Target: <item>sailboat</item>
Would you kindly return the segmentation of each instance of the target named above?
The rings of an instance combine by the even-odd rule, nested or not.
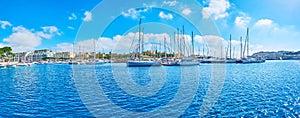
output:
[[[170,60],[167,60],[167,62],[165,62],[161,65],[168,66],[192,66],[199,65],[199,62],[194,59],[195,58],[187,57],[182,57],[182,58]],[[194,46],[193,31],[192,33],[192,56],[196,56],[194,54]],[[183,28],[183,37],[184,35],[184,26]],[[181,48],[184,46],[180,45],[180,49]],[[180,51],[179,54],[181,53]]]
[[[247,28],[247,32],[245,41],[243,53],[242,50],[242,46],[243,48],[242,42],[242,38],[240,39],[241,43],[241,59],[236,61],[236,63],[244,63],[242,64],[249,63],[264,63],[265,61],[266,60],[260,57],[257,57],[249,56],[249,28]],[[244,57],[245,53],[247,47],[247,54],[246,58],[245,55]]]
[[[90,65],[96,65],[94,64],[98,65],[105,64],[104,60],[97,60],[96,57],[96,40],[93,40],[93,59],[92,60],[88,60],[85,64]],[[104,56],[103,57],[104,59]]]
[[[230,36],[229,49],[229,57],[230,58],[226,58],[226,61],[224,62],[229,63],[236,63],[236,60],[232,58],[232,47],[231,38],[231,34]],[[227,57],[227,54],[226,56]]]
[[[177,65],[182,66],[192,66],[199,65],[199,62],[197,61],[192,57],[193,58],[189,57],[185,57],[180,60],[182,61],[177,62]],[[194,51],[194,40],[193,31],[192,33],[192,56],[195,56]],[[184,37],[184,34],[183,35]]]
[[[140,52],[141,46],[142,45],[144,44],[141,44],[141,27],[142,19],[140,19],[139,26],[139,36],[138,49],[138,53],[137,51],[138,58],[136,59],[132,59],[127,62],[127,66],[130,67],[144,67],[157,66],[161,66],[161,62],[151,59],[141,59],[140,54],[141,56]]]

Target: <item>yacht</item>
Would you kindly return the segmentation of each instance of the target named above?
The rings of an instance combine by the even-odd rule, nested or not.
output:
[[[146,59],[140,58],[141,41],[142,40],[141,37],[141,24],[142,20],[140,18],[139,27],[139,39],[138,48],[139,52],[137,52],[138,56],[138,58],[137,59],[133,59],[128,61],[127,64],[128,67],[138,67],[153,66],[161,66],[161,62],[157,61],[153,59]]]
[[[127,66],[130,67],[138,67],[153,66],[161,66],[161,62],[153,60],[154,59],[143,59],[141,60],[131,60],[127,62]]]
[[[23,63],[18,63],[17,66],[30,66],[26,63],[22,62]]]
[[[185,58],[181,59],[177,59],[170,61],[169,60],[163,63],[162,65],[167,66],[192,66],[199,65],[199,62],[195,61],[191,58]]]

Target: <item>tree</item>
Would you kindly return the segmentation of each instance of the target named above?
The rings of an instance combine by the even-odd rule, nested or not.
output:
[[[9,60],[15,56],[14,52],[13,54],[12,52],[12,48],[10,47],[2,47],[4,48],[0,48],[0,55],[1,59],[8,60]]]

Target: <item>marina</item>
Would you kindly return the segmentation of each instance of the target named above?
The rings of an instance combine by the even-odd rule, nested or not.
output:
[[[76,0],[71,2],[67,0],[54,1],[50,0],[44,0],[23,1],[9,0],[0,3],[0,118],[135,118],[296,118],[300,118],[300,21],[300,17],[297,13],[300,9],[300,0],[279,1],[259,0],[126,0],[122,1],[110,0]]]
[[[67,114],[71,117],[94,117],[82,102],[78,95],[74,81],[71,75],[73,74],[72,70],[79,68],[83,72],[75,76],[87,78],[87,76],[91,78],[91,74],[86,75],[85,73],[95,72],[100,85],[110,85],[108,86],[103,86],[112,99],[117,99],[122,98],[122,102],[115,103],[124,108],[133,110],[138,109],[151,110],[151,108],[156,108],[161,106],[150,100],[157,99],[159,103],[163,103],[169,100],[167,96],[173,96],[176,92],[180,84],[181,76],[182,72],[179,70],[190,67],[183,66],[164,66],[165,73],[151,73],[160,79],[166,74],[167,84],[165,89],[146,101],[139,97],[132,101],[124,96],[128,95],[121,90],[114,81],[112,74],[121,74],[120,76],[125,76],[121,73],[113,73],[112,69],[125,70],[129,69],[134,81],[142,85],[146,84],[151,79],[150,75],[144,75],[140,79],[141,73],[148,73],[154,69],[156,70],[162,68],[157,66],[151,67],[145,67],[135,68],[127,67],[126,63],[114,63],[110,64],[104,64],[95,66],[91,65],[47,64],[13,68],[0,69],[1,83],[0,107],[1,107],[0,113],[2,117],[16,116],[21,117],[34,117],[32,116],[46,117],[50,116],[57,117]],[[226,65],[226,75],[221,95],[215,105],[205,117],[216,117],[220,116],[225,117],[284,117],[293,116],[298,117],[300,109],[299,92],[300,87],[299,74],[300,66],[299,61],[268,61],[262,64],[230,64]],[[208,87],[211,80],[210,76],[213,66],[212,64],[202,64],[202,66],[196,66],[199,71],[200,78],[195,78],[195,73],[187,73],[183,76],[189,76],[189,81],[193,81],[199,79],[200,84],[197,92],[191,104],[182,116],[198,116],[197,110],[203,102],[198,100],[205,97],[205,91]],[[90,96],[90,101],[85,104],[92,104],[94,108],[102,108],[103,104],[93,104],[92,96]],[[111,113],[123,114],[122,112],[116,111],[111,111]],[[169,112],[178,112],[176,108]],[[144,105],[149,106],[148,108],[143,108]],[[158,99],[158,97],[164,97],[164,99]],[[250,76],[248,73],[252,73]]]

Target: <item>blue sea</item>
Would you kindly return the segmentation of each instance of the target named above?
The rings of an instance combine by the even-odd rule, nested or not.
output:
[[[0,68],[0,117],[293,117],[300,117],[300,61],[267,61],[266,63],[256,64],[216,64],[212,65],[208,64],[202,64],[198,66],[182,67],[126,67],[126,64],[80,65],[69,65],[65,64],[49,65],[36,65],[25,67]]]

